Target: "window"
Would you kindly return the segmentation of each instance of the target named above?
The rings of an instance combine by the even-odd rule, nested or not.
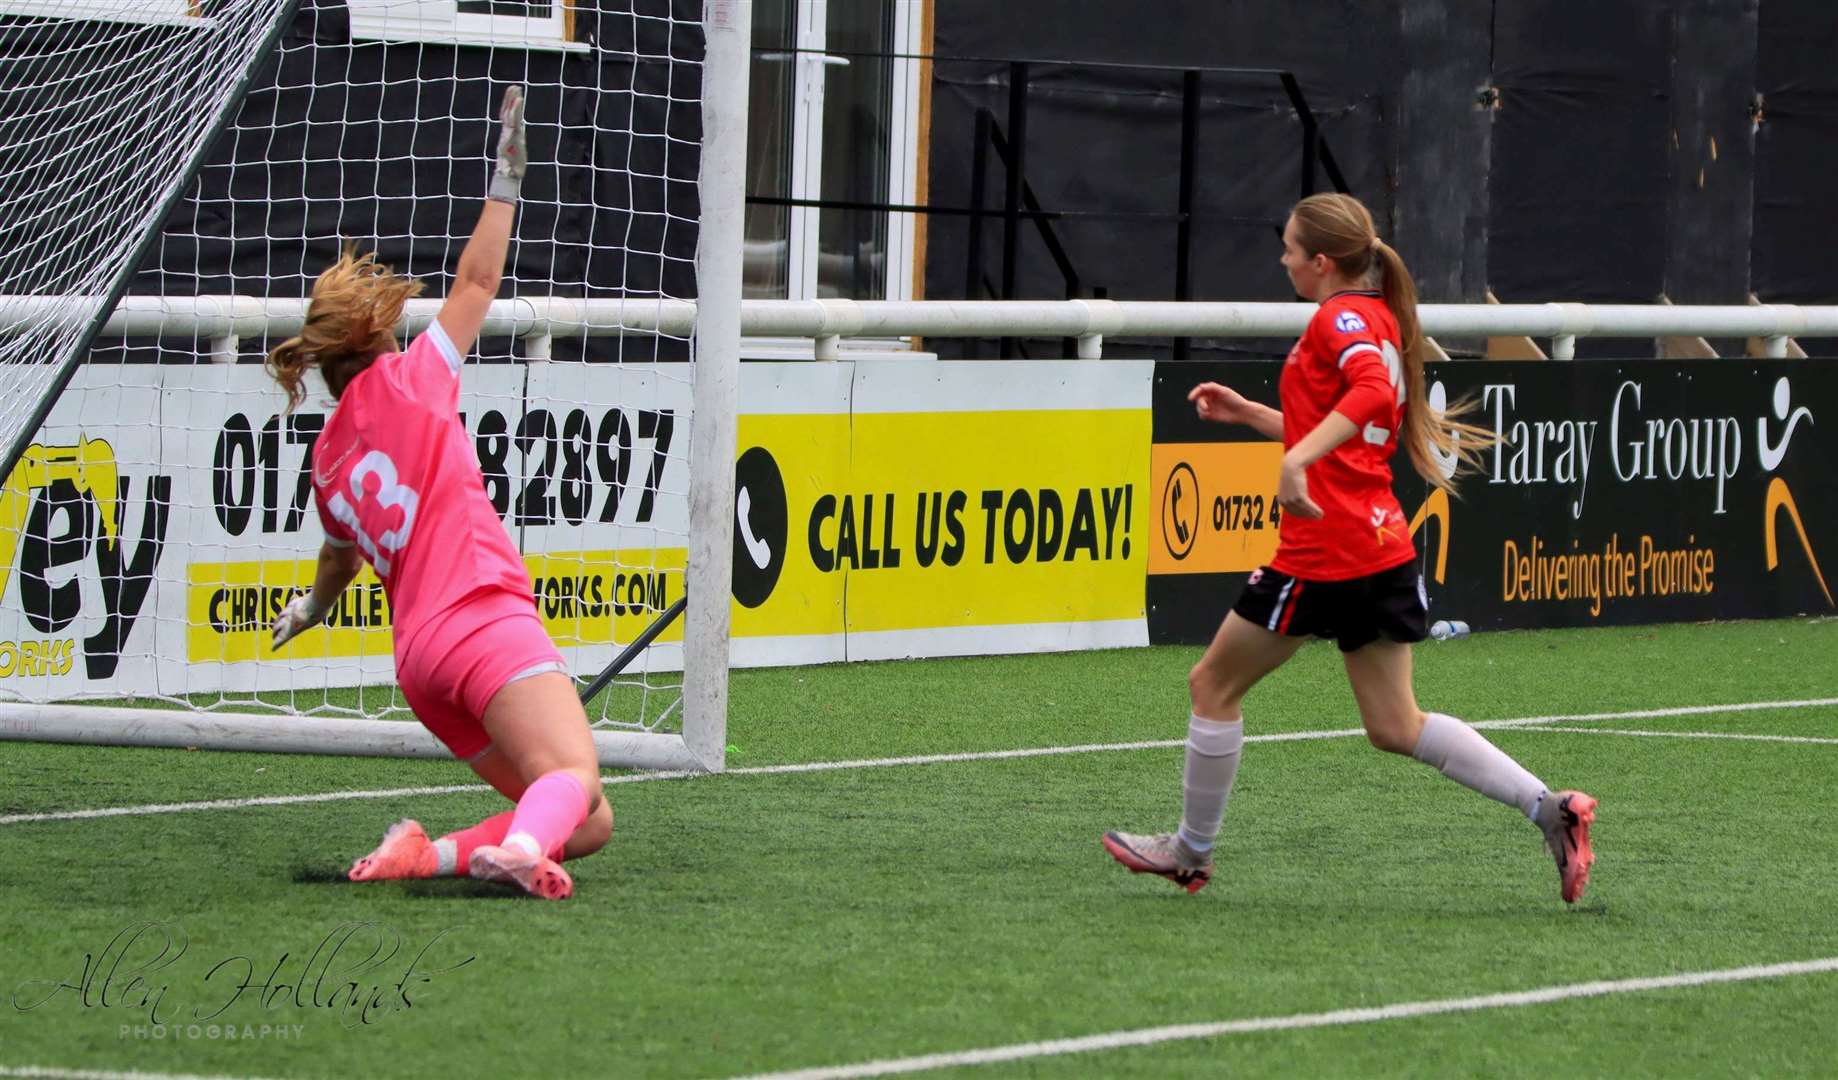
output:
[[[457,7],[459,15],[498,15],[525,18],[548,19],[552,14],[552,5],[548,3],[526,2],[522,0],[458,0]]]
[[[750,196],[835,203],[816,207],[751,203],[746,210],[744,293],[751,298],[903,299],[912,294],[914,215],[859,208],[862,203],[912,203],[916,186],[919,61],[908,58],[918,37],[922,5],[901,0],[758,0],[754,3],[747,190]]]
[[[158,25],[194,24],[202,20],[199,9],[189,0],[68,0],[0,0],[0,15],[9,15],[87,19],[100,21]]]
[[[588,51],[588,44],[573,41],[572,0],[348,0],[353,37],[360,40],[407,41],[508,46],[561,51]]]

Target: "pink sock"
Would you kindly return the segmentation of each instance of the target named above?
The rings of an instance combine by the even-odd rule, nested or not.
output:
[[[507,810],[469,827],[446,835],[434,842],[437,859],[437,876],[466,876],[472,851],[480,846],[502,844],[510,829],[515,811]]]
[[[504,846],[516,846],[553,859],[559,859],[564,843],[586,819],[591,801],[589,794],[573,774],[563,771],[544,774],[528,787],[517,805]]]

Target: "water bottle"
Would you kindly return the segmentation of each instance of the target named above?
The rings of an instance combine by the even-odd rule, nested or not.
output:
[[[1430,636],[1436,640],[1442,641],[1467,637],[1471,631],[1470,625],[1462,621],[1438,620],[1430,628]]]

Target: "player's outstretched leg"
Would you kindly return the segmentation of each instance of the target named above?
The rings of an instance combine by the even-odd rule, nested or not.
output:
[[[1560,876],[1562,899],[1567,903],[1574,903],[1581,898],[1588,881],[1594,857],[1589,836],[1598,803],[1596,799],[1580,791],[1566,790],[1546,794],[1538,809],[1536,820],[1543,832],[1547,848],[1554,857]]]
[[[1103,846],[1115,860],[1135,873],[1148,873],[1161,876],[1181,887],[1191,894],[1197,892],[1209,882],[1213,871],[1213,861],[1210,855],[1195,852],[1184,844],[1176,834],[1141,835],[1110,831],[1103,836]]]
[[[347,875],[352,882],[425,878],[437,876],[438,861],[434,846],[419,823],[412,819],[404,819],[391,826],[376,849],[353,864]]]

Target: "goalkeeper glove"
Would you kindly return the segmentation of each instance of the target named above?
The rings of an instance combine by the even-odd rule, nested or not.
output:
[[[518,201],[521,183],[527,164],[527,145],[523,119],[522,86],[513,85],[505,90],[500,112],[501,130],[499,138],[497,164],[488,189],[488,198],[514,204]]]
[[[290,601],[273,624],[272,648],[277,650],[288,641],[303,631],[319,624],[326,616],[330,606],[318,601],[311,590]]]

